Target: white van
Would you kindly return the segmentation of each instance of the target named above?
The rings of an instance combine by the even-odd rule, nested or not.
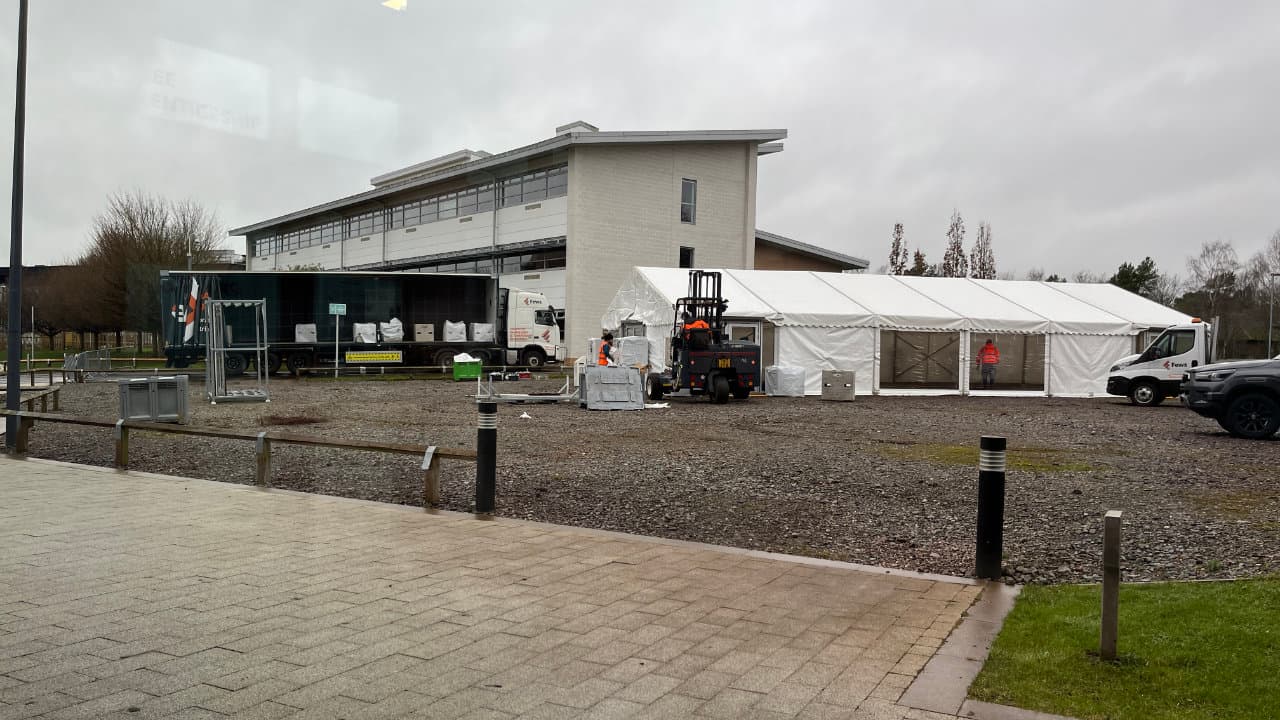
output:
[[[1142,353],[1121,358],[1111,367],[1106,390],[1110,395],[1127,396],[1133,404],[1143,406],[1157,406],[1167,397],[1178,397],[1182,374],[1190,369],[1213,362],[1212,351],[1212,326],[1196,318],[1189,324],[1171,326],[1159,335]]]

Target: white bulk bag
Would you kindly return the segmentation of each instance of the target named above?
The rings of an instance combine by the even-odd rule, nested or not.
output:
[[[379,331],[383,340],[390,342],[401,342],[404,338],[404,330],[402,322],[397,318],[392,318],[388,323],[379,323]]]
[[[317,325],[313,323],[309,324],[295,324],[295,342],[300,343],[313,343],[317,342]]]
[[[493,342],[495,335],[495,325],[488,323],[471,323],[471,340],[477,342]]]
[[[377,323],[353,323],[353,338],[355,342],[373,344],[377,342]]]
[[[453,322],[445,320],[443,324],[443,340],[446,342],[465,342],[467,338],[466,333],[466,324],[462,322]]]

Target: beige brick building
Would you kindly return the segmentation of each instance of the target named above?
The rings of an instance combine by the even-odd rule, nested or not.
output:
[[[544,292],[557,309],[563,309],[568,356],[578,356],[599,331],[600,316],[632,266],[824,269],[862,269],[866,262],[755,229],[757,164],[761,157],[781,151],[786,130],[607,132],[580,121],[557,128],[553,138],[498,154],[465,150],[371,178],[372,190],[232,230],[246,238],[247,268],[252,271],[320,268],[327,270],[392,270],[496,274],[502,286]]]

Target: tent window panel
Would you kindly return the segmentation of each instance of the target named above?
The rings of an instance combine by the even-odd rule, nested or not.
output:
[[[880,383],[882,388],[917,389],[959,389],[959,350],[960,334],[956,332],[925,332],[881,330],[881,345]]]
[[[982,390],[981,369],[978,363],[979,353],[989,338],[999,351],[999,362],[995,369],[993,390],[1017,390],[1044,391],[1045,336],[1007,333],[981,333],[976,331],[971,333],[969,379],[971,390]]]

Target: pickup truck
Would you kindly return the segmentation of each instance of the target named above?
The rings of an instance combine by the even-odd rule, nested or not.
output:
[[[1275,434],[1280,427],[1280,355],[1273,359],[1229,362],[1198,366],[1183,373],[1180,388],[1182,404],[1198,414],[1216,420],[1221,427],[1233,436],[1252,439],[1265,439]]]

